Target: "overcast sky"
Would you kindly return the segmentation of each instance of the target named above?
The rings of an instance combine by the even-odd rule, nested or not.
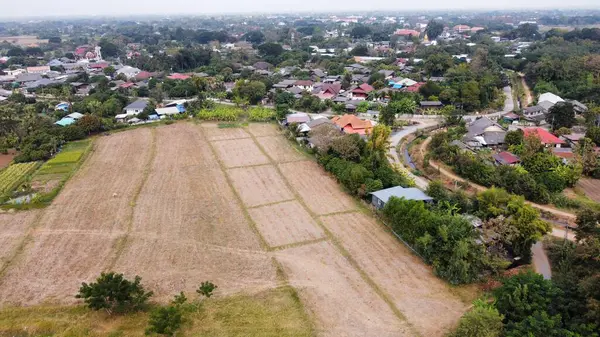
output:
[[[385,10],[418,10],[469,9],[503,9],[536,8],[546,9],[565,8],[600,8],[600,0],[504,0],[484,1],[462,0],[423,0],[409,1],[387,0],[104,0],[100,1],[78,0],[27,0],[22,2],[9,0],[0,0],[0,17],[5,18],[9,17],[54,16],[108,15],[129,16],[156,14],[197,14],[267,12],[278,12],[313,11],[317,12],[334,11]]]

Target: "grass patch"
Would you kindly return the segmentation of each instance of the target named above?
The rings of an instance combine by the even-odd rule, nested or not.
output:
[[[212,298],[204,302],[198,309],[185,314],[186,320],[178,336],[219,337],[223,336],[234,337],[240,336],[267,337],[306,337],[315,335],[312,324],[308,319],[294,289],[287,286],[253,295],[237,295],[224,298]],[[148,320],[148,312],[141,312],[111,317],[103,312],[95,312],[81,306],[41,306],[37,307],[11,307],[0,310],[0,337],[54,336],[58,337],[77,336],[104,336],[108,337],[127,336],[143,336]]]
[[[39,166],[39,162],[31,162],[27,163],[12,164],[0,172],[0,194],[10,193],[16,188]]]

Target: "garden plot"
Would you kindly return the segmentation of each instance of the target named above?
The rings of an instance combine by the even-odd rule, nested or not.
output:
[[[419,258],[412,254],[395,238],[376,223],[374,219],[361,213],[349,213],[322,217],[323,224],[339,241],[358,264],[389,297],[412,325],[424,336],[444,336],[458,321],[467,308],[456,296],[452,294],[448,286],[434,275],[429,267],[424,264]]]
[[[245,139],[227,140],[212,142],[213,146],[215,149],[219,158],[227,168],[257,165],[268,164],[269,160],[261,151],[251,138]]]
[[[204,133],[209,141],[228,140],[235,139],[250,138],[251,136],[241,127],[219,127],[219,125],[214,123],[202,123],[201,125]]]
[[[342,212],[355,209],[355,204],[351,197],[344,193],[339,185],[321,168],[316,163],[309,161],[299,161],[279,165],[283,175],[302,198],[310,210],[315,213],[320,215],[338,212]]]
[[[289,144],[287,139],[281,136],[270,136],[266,137],[260,137],[255,139],[259,144],[270,157],[276,162],[281,163],[285,162],[298,161],[306,158]]]
[[[263,166],[258,166],[237,168],[228,170],[227,172],[234,187],[240,197],[246,206],[251,207],[277,202],[293,199],[294,196],[287,186],[284,180],[273,165],[265,165]]]
[[[356,336],[376,336],[381,337],[414,336],[407,325],[396,316],[388,305],[361,277],[345,258],[336,251],[330,243],[326,242],[314,244],[278,251],[276,255],[291,283],[299,292],[301,298],[306,308],[314,318],[319,336],[343,336],[347,337]]]
[[[275,247],[319,239],[324,237],[324,233],[315,221],[311,217],[309,213],[296,201],[280,203],[250,209],[249,213],[263,237],[271,247]]]

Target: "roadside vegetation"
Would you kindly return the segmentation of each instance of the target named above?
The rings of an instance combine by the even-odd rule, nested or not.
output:
[[[519,336],[594,337],[599,336],[600,318],[600,293],[598,289],[598,281],[600,277],[600,265],[597,258],[600,251],[600,231],[598,227],[600,213],[596,211],[584,210],[578,212],[575,243],[559,239],[547,239],[546,244],[552,266],[552,280],[546,280],[540,275],[530,271],[501,279],[501,285],[489,293],[489,298],[476,301],[473,308],[462,318],[457,329],[452,336],[459,337],[500,336],[521,337]]]

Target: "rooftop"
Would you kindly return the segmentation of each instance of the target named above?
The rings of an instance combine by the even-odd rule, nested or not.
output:
[[[396,186],[389,188],[373,192],[371,194],[376,196],[380,200],[386,204],[391,197],[403,198],[407,200],[412,200],[429,201],[434,199],[427,195],[422,191],[417,188],[404,188],[400,186]]]

